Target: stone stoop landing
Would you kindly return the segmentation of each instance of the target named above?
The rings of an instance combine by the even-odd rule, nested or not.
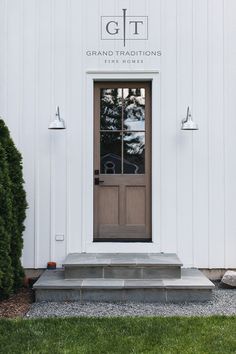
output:
[[[129,253],[125,254],[78,254],[69,254],[64,263],[65,275],[65,279],[97,278],[120,279],[158,279],[181,278],[181,268],[182,264],[176,254],[154,254],[150,253],[140,254]]]
[[[36,294],[36,301],[74,301],[87,302],[91,301],[104,302],[157,302],[161,303],[196,302],[209,301],[211,297],[214,286],[198,269],[181,269],[181,262],[175,254],[70,254],[66,259],[64,263],[64,269],[50,270],[46,270],[34,285],[34,289]]]

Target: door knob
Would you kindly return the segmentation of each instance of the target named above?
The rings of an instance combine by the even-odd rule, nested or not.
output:
[[[94,184],[96,185],[100,185],[99,184],[104,182],[102,179],[101,181],[99,177],[96,177],[94,180]]]

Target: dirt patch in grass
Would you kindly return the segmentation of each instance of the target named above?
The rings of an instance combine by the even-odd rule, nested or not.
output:
[[[33,293],[32,289],[28,288],[21,288],[16,294],[12,294],[9,299],[4,300],[0,302],[0,318],[10,318],[23,317],[29,309],[33,301]]]

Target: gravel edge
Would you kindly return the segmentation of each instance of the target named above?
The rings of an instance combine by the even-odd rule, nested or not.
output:
[[[151,303],[108,303],[96,302],[92,303],[66,302],[44,302],[32,304],[30,309],[24,317],[27,318],[72,317],[109,317],[140,316],[208,316],[217,315],[232,316],[236,315],[236,290],[230,289],[214,289],[212,300],[204,303],[165,304]]]

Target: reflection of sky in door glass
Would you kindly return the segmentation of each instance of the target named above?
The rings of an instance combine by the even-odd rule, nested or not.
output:
[[[100,122],[100,126],[101,130],[117,130],[121,129],[121,125],[122,105],[122,89],[120,88],[116,88],[112,89],[101,89],[101,99]]]
[[[145,89],[141,88],[132,89],[128,88],[123,89],[124,107],[124,129],[137,131],[140,130],[145,130]]]
[[[144,173],[145,169],[145,133],[143,132],[128,132],[124,134],[123,142],[124,146],[124,155],[123,168],[123,172],[129,174],[140,174]]]

